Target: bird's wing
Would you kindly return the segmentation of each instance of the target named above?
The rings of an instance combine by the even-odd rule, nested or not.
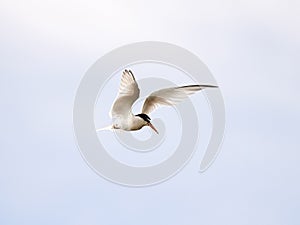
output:
[[[182,101],[188,97],[188,95],[190,95],[205,88],[215,88],[219,86],[209,85],[190,85],[186,86],[177,87],[162,89],[154,92],[148,96],[143,105],[142,112],[142,113],[149,114],[153,111],[158,107],[163,105],[168,106],[174,105]]]
[[[121,81],[118,94],[117,97],[114,102],[110,112],[110,116],[113,118],[120,117],[129,116],[127,115],[131,114],[131,109],[133,104],[139,97],[140,91],[138,87],[138,85],[133,74],[130,70],[125,70],[122,75]]]

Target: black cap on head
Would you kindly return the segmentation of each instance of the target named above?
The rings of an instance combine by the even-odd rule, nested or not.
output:
[[[150,123],[151,118],[146,114],[141,113],[143,114],[139,114],[135,115],[140,117],[145,121],[149,123]]]

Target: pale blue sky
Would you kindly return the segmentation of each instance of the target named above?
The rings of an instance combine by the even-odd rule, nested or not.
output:
[[[1,129],[0,156],[0,224],[15,225],[55,224],[72,225],[122,224],[131,225],[169,225],[192,224],[219,225],[223,224],[240,225],[266,224],[275,225],[299,225],[300,192],[299,127],[300,123],[299,88],[300,6],[298,1],[201,1],[165,2],[124,1],[32,1],[2,0],[0,4],[0,57],[1,61],[0,74]],[[225,99],[227,118],[227,130],[221,153],[211,168],[204,174],[197,173],[203,152],[198,151],[186,168],[174,178],[158,186],[138,189],[123,187],[108,182],[95,174],[86,164],[79,154],[73,135],[72,110],[75,94],[81,78],[92,63],[110,50],[125,44],[146,40],[166,41],[183,47],[195,53],[209,68],[217,80]]]

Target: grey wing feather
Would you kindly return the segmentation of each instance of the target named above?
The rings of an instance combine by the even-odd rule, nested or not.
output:
[[[130,70],[125,70],[122,75],[121,81],[118,94],[117,97],[114,102],[110,112],[110,116],[113,118],[127,116],[127,115],[132,113],[131,110],[133,104],[139,97],[140,91],[137,83],[133,74]]]
[[[179,103],[185,99],[190,95],[205,88],[215,88],[219,86],[209,85],[190,85],[186,86],[177,87],[162,89],[154,92],[148,96],[143,105],[142,112],[142,113],[149,114],[157,108],[157,107],[162,106],[170,106]]]

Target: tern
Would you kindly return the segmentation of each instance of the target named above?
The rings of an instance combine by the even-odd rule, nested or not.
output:
[[[192,85],[173,87],[169,88],[161,89],[150,94],[145,100],[140,114],[134,115],[132,112],[132,107],[140,95],[140,90],[137,82],[131,70],[123,70],[123,72],[120,85],[118,94],[112,106],[110,113],[111,118],[113,123],[109,127],[101,128],[96,131],[105,130],[115,130],[134,131],[139,130],[146,126],[151,127],[158,135],[159,133],[158,131],[151,122],[151,118],[148,115],[160,106],[172,106],[182,101],[188,97],[188,96],[206,88],[216,88],[219,86],[211,85]]]

